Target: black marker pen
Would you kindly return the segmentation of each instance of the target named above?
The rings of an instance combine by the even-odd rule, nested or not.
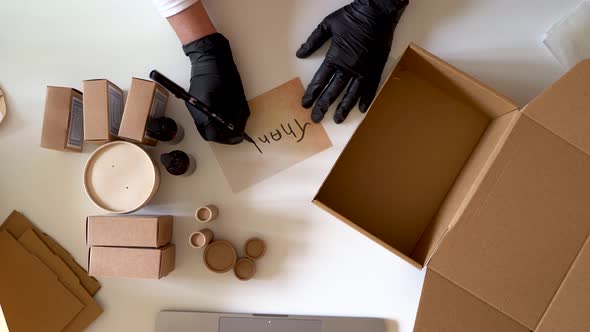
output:
[[[153,70],[150,74],[150,78],[161,85],[178,98],[187,102],[206,115],[214,119],[231,131],[235,131],[235,126],[232,124],[227,122],[210,110],[208,106],[191,95],[178,85],[160,73],[156,70]],[[255,145],[259,152],[262,153],[262,152],[255,142],[245,131],[242,136],[245,140]]]

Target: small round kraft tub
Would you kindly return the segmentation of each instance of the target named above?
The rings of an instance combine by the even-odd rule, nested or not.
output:
[[[158,191],[160,182],[160,175],[159,170],[145,150],[130,142],[116,141],[101,146],[92,154],[86,164],[84,172],[84,184],[87,195],[94,204],[103,209],[113,213],[125,214],[139,210],[148,204]]]

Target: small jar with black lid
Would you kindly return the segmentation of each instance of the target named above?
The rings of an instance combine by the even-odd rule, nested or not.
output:
[[[194,158],[188,154],[180,150],[176,150],[169,153],[163,153],[160,157],[160,161],[166,169],[169,174],[176,176],[189,176],[193,174],[196,169],[196,162]]]
[[[175,145],[181,142],[184,137],[184,131],[181,125],[180,126],[177,122],[170,118],[164,116],[157,118],[150,118],[147,122],[146,129],[148,136],[153,138],[159,141],[164,142]]]

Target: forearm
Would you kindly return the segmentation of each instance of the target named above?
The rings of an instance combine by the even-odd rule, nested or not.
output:
[[[201,1],[189,0],[153,0],[162,16],[166,17],[182,44],[186,45],[194,41],[211,34],[216,33],[216,29],[210,19],[206,10]]]
[[[175,15],[168,18],[168,21],[176,33],[183,45],[185,45],[206,36],[217,32],[207,12],[202,3],[199,1],[183,11]]]

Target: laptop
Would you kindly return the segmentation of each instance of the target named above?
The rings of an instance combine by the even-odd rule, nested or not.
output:
[[[209,313],[191,312],[163,311],[158,314],[156,325],[156,332],[360,332],[385,332],[386,328],[384,319],[364,318],[313,317],[309,316],[271,315]]]

